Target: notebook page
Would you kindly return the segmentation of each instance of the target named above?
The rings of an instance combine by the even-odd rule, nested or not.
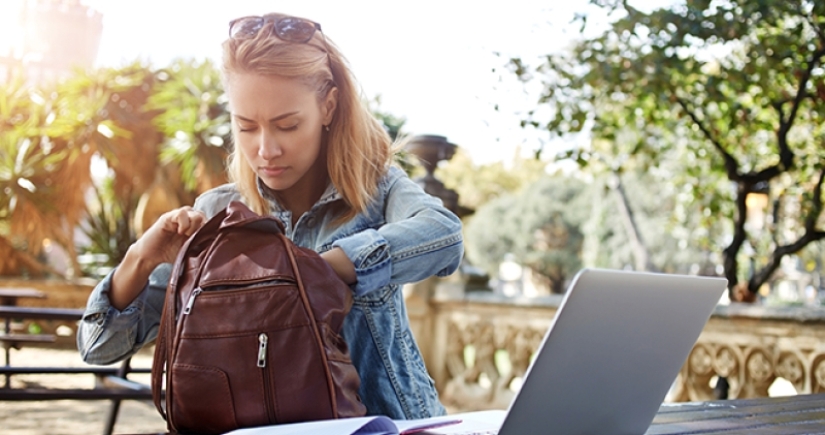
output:
[[[393,420],[398,430],[398,433],[402,435],[407,435],[417,433],[429,429],[453,425],[460,423],[461,419],[454,415],[449,415],[447,416],[441,416],[422,419],[404,420]]]
[[[494,433],[498,431],[502,424],[506,415],[506,411],[502,410],[488,410],[453,414],[449,416],[461,420],[461,422],[455,425],[430,429],[423,431],[418,435],[439,435],[470,434],[481,434]]]
[[[240,429],[230,432],[224,435],[354,435],[372,435],[395,434],[397,430],[391,419],[383,416],[371,416],[365,417],[325,420],[301,423],[265,426],[260,427]]]

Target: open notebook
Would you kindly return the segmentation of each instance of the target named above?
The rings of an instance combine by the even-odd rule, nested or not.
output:
[[[412,420],[393,420],[384,416],[370,416],[364,417],[319,421],[241,429],[230,432],[224,435],[334,435],[404,435],[418,433],[423,431],[460,423],[461,419],[456,416],[446,416]]]

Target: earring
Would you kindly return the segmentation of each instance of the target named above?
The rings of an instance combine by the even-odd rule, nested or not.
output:
[[[324,125],[324,128],[327,133],[328,131],[329,133],[330,129],[329,125]]]

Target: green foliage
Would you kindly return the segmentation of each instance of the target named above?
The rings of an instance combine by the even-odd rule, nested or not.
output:
[[[231,147],[231,127],[219,71],[210,61],[176,60],[166,68],[155,70],[138,62],[124,67],[74,72],[69,78],[53,85],[34,87],[27,85],[21,75],[0,88],[0,249],[4,254],[0,260],[0,274],[55,273],[46,267],[37,271],[28,270],[37,266],[44,241],[48,239],[61,245],[73,263],[70,274],[94,274],[103,268],[118,264],[136,235],[140,212],[138,204],[152,203],[150,192],[166,192],[181,204],[191,203],[197,194],[226,181],[225,162]],[[96,258],[105,257],[105,261],[82,265],[77,260],[74,233],[79,225],[88,239],[79,250]],[[405,119],[375,111],[393,137],[400,133]],[[92,177],[92,160],[101,161],[106,172]]]
[[[367,103],[371,107],[372,113],[383,125],[393,141],[398,140],[402,135],[403,127],[406,122],[406,118],[395,115],[384,110],[381,106],[381,96],[377,95]]]
[[[220,73],[210,60],[201,62],[178,60],[171,65],[157,72],[158,84],[146,107],[159,112],[153,121],[165,137],[161,157],[163,162],[172,162],[180,167],[180,174],[187,190],[191,192],[196,192],[200,179],[206,174],[221,174],[225,169],[226,158],[231,148],[231,126],[227,106],[227,100],[222,87]]]
[[[435,176],[444,183],[446,187],[455,190],[459,195],[459,202],[462,206],[472,209],[478,209],[486,203],[501,196],[519,191],[546,175],[545,169],[548,163],[530,158],[523,158],[516,155],[509,165],[504,162],[496,162],[488,164],[475,164],[467,153],[459,147],[453,157],[439,166],[435,172]]]
[[[84,264],[84,274],[101,278],[110,268],[115,266],[122,261],[130,245],[135,242],[136,238],[134,229],[131,223],[134,216],[134,202],[118,198],[114,190],[113,177],[107,177],[100,187],[94,186],[95,201],[88,204],[87,209],[87,218],[80,227],[90,242],[82,249],[84,253],[94,255],[86,256],[94,259],[101,255],[106,259],[102,262],[92,260]]]
[[[403,127],[406,122],[406,118],[397,116],[386,111],[381,106],[381,96],[377,95],[371,100],[367,102],[373,115],[383,126],[396,146],[394,160],[408,175],[412,176],[415,172],[418,165],[418,161],[416,157],[403,148],[404,141],[407,139],[403,131]]]
[[[684,224],[682,219],[691,220],[702,215],[675,205],[683,188],[671,182],[664,171],[653,170],[649,172],[631,171],[621,173],[623,187],[627,193],[628,206],[633,210],[639,235],[643,240],[650,256],[650,262],[656,271],[671,273],[691,273],[714,274],[720,256],[707,249],[703,241],[714,238],[723,232],[721,228],[707,228],[697,225],[694,221]],[[617,269],[634,267],[635,259],[626,222],[618,216],[621,209],[618,203],[621,199],[611,178],[608,174],[595,179],[591,187],[593,202],[591,213],[584,225],[584,231],[587,235],[584,253],[584,263],[589,266]]]
[[[45,239],[53,240],[63,248],[72,263],[70,274],[78,275],[82,268],[75,254],[74,230],[82,221],[90,242],[80,248],[85,252],[107,254],[109,265],[117,264],[134,237],[134,219],[137,202],[157,181],[184,179],[189,187],[197,181],[199,189],[207,188],[225,181],[223,165],[229,131],[217,70],[208,62],[201,64],[178,61],[167,70],[153,71],[138,63],[121,68],[74,72],[69,78],[55,84],[36,87],[27,86],[21,78],[6,84],[0,91],[0,232],[1,246],[14,246],[13,257],[0,263],[0,274],[22,273],[8,264],[35,265]],[[102,159],[108,172],[103,185],[93,186],[91,164],[94,158]],[[184,149],[171,140],[183,136],[194,146]],[[96,189],[97,202],[86,202],[88,189]],[[162,144],[166,144],[167,163],[160,160]],[[167,189],[178,192],[175,184]]]
[[[605,32],[578,42],[572,52],[548,55],[544,63],[532,69],[519,59],[511,60],[512,70],[525,80],[540,79],[545,89],[538,102],[552,109],[545,118],[536,111],[522,123],[562,136],[589,131],[595,139],[593,145],[567,150],[558,157],[573,159],[584,168],[601,161],[610,171],[622,170],[630,163],[640,170],[662,165],[672,171],[672,183],[678,187],[675,206],[691,213],[683,213],[682,222],[709,228],[728,227],[725,237],[712,236],[696,241],[724,254],[725,271],[732,288],[741,277],[740,251],[747,242],[762,249],[754,255],[758,268],[746,286],[753,293],[767,280],[785,255],[792,254],[811,242],[825,237],[815,225],[821,214],[821,186],[825,146],[825,3],[811,0],[729,1],[715,2],[691,0],[645,14],[625,2],[601,0],[592,2],[611,14],[611,24]],[[777,208],[768,212],[777,218],[760,234],[745,227],[745,197],[767,182]]]
[[[586,185],[577,178],[558,176],[544,176],[519,194],[507,194],[490,201],[479,208],[465,226],[468,259],[496,277],[499,264],[507,254],[512,254],[517,262],[527,267],[548,280],[553,291],[562,292],[566,281],[581,268],[582,247],[584,238],[581,225],[590,213],[590,195],[586,194]]]
[[[0,90],[0,111],[4,123],[0,135],[0,190],[3,194],[0,198],[0,218],[8,222],[0,236],[9,241],[28,257],[36,257],[41,251],[44,240],[54,241],[66,251],[72,263],[71,273],[77,274],[80,268],[76,260],[73,236],[75,227],[82,218],[85,207],[84,191],[91,185],[90,162],[94,154],[108,155],[114,153],[112,139],[123,132],[114,124],[106,108],[111,96],[134,85],[133,78],[141,73],[133,68],[128,68],[120,71],[104,70],[93,73],[78,71],[69,79],[54,85],[35,89],[26,85],[22,79],[12,81]]]

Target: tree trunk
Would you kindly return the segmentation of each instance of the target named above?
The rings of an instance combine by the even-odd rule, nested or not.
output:
[[[634,259],[634,269],[641,271],[659,271],[650,259],[649,251],[642,235],[639,230],[619,173],[614,171],[612,177],[611,184],[613,189],[616,193],[618,210],[627,234],[631,247]]]

